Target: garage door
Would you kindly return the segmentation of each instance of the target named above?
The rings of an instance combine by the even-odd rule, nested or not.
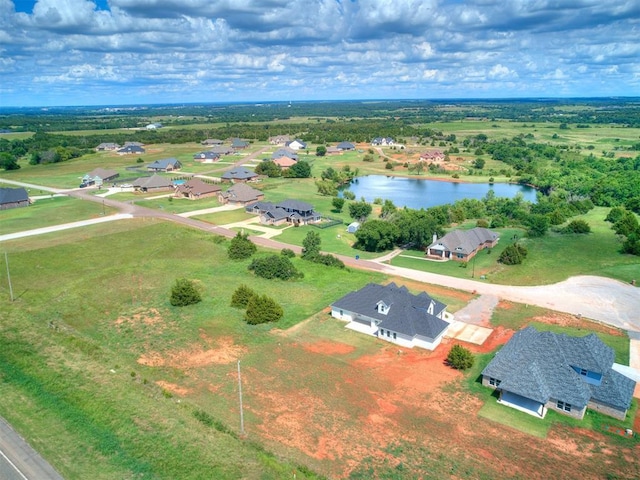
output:
[[[544,408],[543,404],[522,396],[509,392],[503,391],[500,402],[511,407],[532,415],[539,417],[544,417]]]

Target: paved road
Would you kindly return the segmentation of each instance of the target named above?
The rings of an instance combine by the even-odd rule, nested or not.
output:
[[[5,480],[63,480],[63,477],[58,474],[37,452],[18,435],[4,419],[0,417],[0,479]]]

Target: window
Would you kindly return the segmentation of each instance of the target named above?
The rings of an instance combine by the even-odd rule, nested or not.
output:
[[[387,337],[390,337],[391,335],[389,330],[387,330],[386,333]]]
[[[579,373],[581,374],[579,375],[586,376],[587,376],[587,370],[585,369],[581,369]]]
[[[501,381],[501,380],[490,377],[489,380],[489,384],[492,386],[498,387],[500,385]]]
[[[340,310],[340,316],[343,316],[343,310]]]
[[[557,406],[558,410],[563,410],[567,412],[571,412],[571,404],[558,400],[557,402]]]
[[[380,329],[380,335],[383,336],[384,336],[384,329]]]
[[[395,340],[397,336],[395,331],[393,334],[393,339]]]

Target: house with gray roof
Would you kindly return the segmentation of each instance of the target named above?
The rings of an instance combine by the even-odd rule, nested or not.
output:
[[[210,150],[211,152],[216,153],[222,156],[223,155],[229,155],[235,152],[234,151],[230,146],[218,145],[214,145]]]
[[[425,292],[415,295],[409,292],[407,288],[393,283],[386,285],[370,283],[361,289],[350,293],[331,304],[331,315],[335,318],[348,322],[346,328],[370,335],[407,348],[418,347],[433,350],[439,345],[453,319],[453,315],[446,311],[447,306],[431,297]]]
[[[290,223],[294,225],[306,225],[310,223],[318,223],[321,219],[321,215],[314,210],[312,205],[301,201],[288,199],[277,203],[260,201],[246,206],[245,209],[248,213],[259,215],[261,224],[276,225],[286,223]]]
[[[24,187],[14,188],[10,188],[0,187],[0,210],[4,210],[21,207],[28,206],[30,203],[28,192]]]
[[[350,151],[355,150],[355,145],[350,142],[344,141],[337,144],[336,147],[337,148],[342,151]]]
[[[193,155],[194,161],[205,163],[211,163],[219,160],[222,154],[210,150],[208,151],[199,152]]]
[[[222,189],[219,185],[206,182],[198,178],[191,178],[186,182],[177,186],[174,196],[178,198],[187,198],[191,200],[195,200],[208,197],[217,196]]]
[[[247,185],[244,183],[238,183],[233,185],[225,192],[220,193],[218,198],[220,202],[224,204],[241,205],[245,205],[257,202],[264,198],[264,193]]]
[[[391,146],[395,143],[393,138],[389,137],[377,137],[372,140],[371,145],[374,146]]]
[[[147,165],[147,170],[155,172],[166,172],[178,170],[182,167],[181,162],[175,158],[171,157],[172,158],[168,158],[157,160],[152,163]]]
[[[235,150],[240,149],[244,149],[246,148],[251,144],[247,141],[243,140],[239,138],[233,138],[231,143],[231,147]]]
[[[224,142],[222,140],[218,139],[206,139],[200,143],[203,145],[207,146],[222,145]]]
[[[307,143],[299,139],[295,139],[292,141],[286,142],[285,145],[287,147],[294,150],[306,149],[307,147]]]
[[[429,257],[448,260],[467,261],[474,257],[480,251],[488,248],[492,248],[499,242],[499,237],[497,233],[488,229],[479,227],[476,227],[469,230],[454,230],[448,233],[439,239],[434,235],[433,242],[426,248],[426,255]]]
[[[117,154],[121,155],[132,154],[144,154],[145,150],[142,146],[130,144],[129,145],[125,144],[125,146],[117,150]]]
[[[244,182],[252,180],[258,177],[258,174],[253,171],[243,167],[237,167],[223,173],[221,177],[224,180],[230,181],[234,183],[239,182]]]
[[[142,177],[134,181],[133,184],[134,190],[143,192],[158,191],[162,191],[173,190],[174,188],[173,182],[169,179],[156,174],[149,177]]]
[[[549,332],[540,332],[530,326],[514,334],[482,372],[482,384],[499,391],[499,403],[541,418],[551,409],[563,414],[582,419],[587,408],[598,411],[621,420],[625,418],[631,403],[636,382],[612,368],[615,355],[613,349],[605,344],[594,333],[581,337],[577,337]]]
[[[95,150],[99,152],[102,151],[114,151],[119,149],[120,145],[116,143],[110,142],[103,142],[96,147]]]
[[[271,155],[271,159],[274,160],[284,157],[297,161],[298,161],[299,157],[297,153],[293,149],[286,147],[277,150]]]
[[[97,180],[101,180],[100,184],[101,183],[110,181],[118,177],[119,175],[118,171],[105,169],[99,167],[89,172],[83,179],[83,183],[86,178],[93,179],[94,183],[98,183]]]

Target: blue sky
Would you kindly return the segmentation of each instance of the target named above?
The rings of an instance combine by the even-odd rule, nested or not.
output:
[[[245,101],[358,99],[640,96],[640,0],[629,0],[217,0],[0,0],[0,106],[33,106]]]

